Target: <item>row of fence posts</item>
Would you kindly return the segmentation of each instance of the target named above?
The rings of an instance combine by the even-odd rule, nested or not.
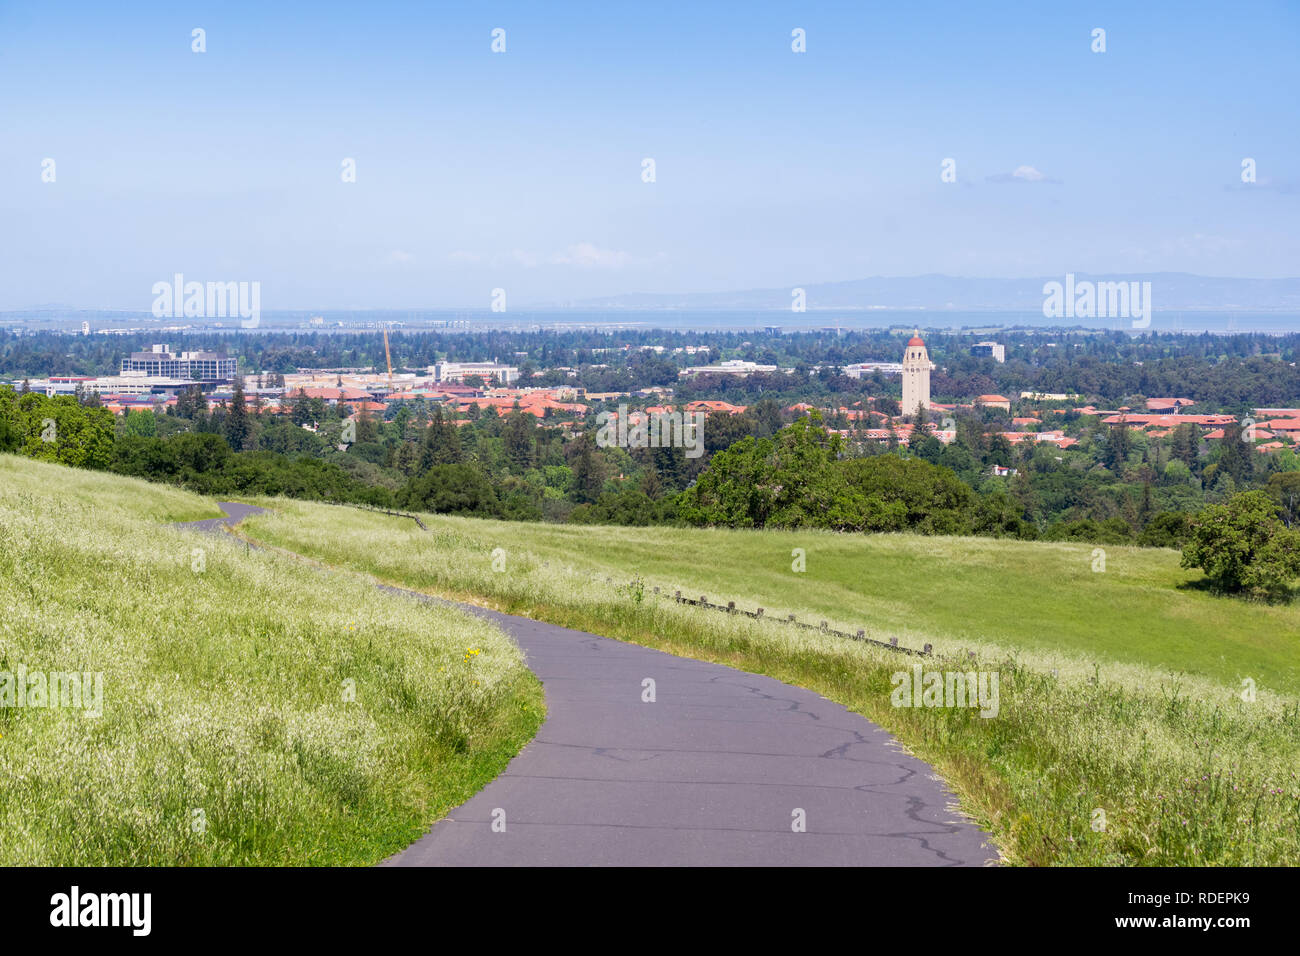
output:
[[[889,639],[888,643],[867,637],[864,629],[858,629],[855,635],[829,628],[828,621],[822,620],[818,626],[798,621],[795,614],[791,613],[784,619],[773,617],[765,617],[765,608],[759,607],[753,612],[737,609],[735,601],[729,601],[726,606],[709,603],[706,595],[701,595],[698,601],[684,596],[681,590],[675,590],[674,599],[676,603],[708,608],[734,614],[738,613],[757,620],[770,620],[811,630],[818,630],[822,633],[870,643],[880,647],[903,653],[927,656],[932,655],[932,645],[928,642],[919,650],[900,646],[896,636]],[[653,593],[657,596],[661,596],[661,587],[653,586]],[[611,577],[605,577],[606,584],[613,584]],[[632,581],[628,585],[634,588],[638,582]]]

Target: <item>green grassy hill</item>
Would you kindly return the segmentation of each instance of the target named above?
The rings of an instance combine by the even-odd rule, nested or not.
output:
[[[1300,864],[1300,704],[1296,699],[1300,661],[1300,611],[1212,596],[1198,589],[1173,552],[1108,547],[1104,571],[1094,571],[1093,546],[905,536],[554,526],[423,516],[428,532],[405,519],[347,508],[282,500],[263,502],[277,511],[248,520],[240,534],[342,568],[421,590],[468,598],[509,611],[767,674],[819,691],[878,722],[938,769],[961,796],[963,809],[991,830],[1008,860],[1030,864]],[[788,613],[913,646],[935,645],[927,669],[997,672],[1002,700],[997,718],[984,719],[963,708],[898,708],[891,701],[893,676],[916,660],[871,645],[795,628],[770,619]],[[678,588],[687,595],[767,610],[762,621],[677,604],[670,596]],[[790,570],[794,548],[805,549],[806,571]],[[1255,681],[1257,696],[1243,698],[1243,678]],[[1094,830],[1097,809],[1106,812],[1106,830]]]
[[[1236,687],[1247,676],[1263,688],[1290,695],[1300,694],[1300,605],[1272,606],[1219,597],[1195,588],[1201,572],[1180,569],[1178,552],[1160,549],[1107,546],[1103,571],[1093,545],[970,538],[728,530],[566,526],[425,516],[439,543],[416,534],[413,522],[293,503],[291,512],[359,538],[348,560],[378,574],[409,568],[427,586],[492,593],[513,588],[519,575],[607,576],[620,585],[639,575],[650,586],[751,609],[762,605],[767,613],[835,624],[916,648],[931,642],[938,651],[978,650],[985,656],[1017,651],[1064,667],[1098,665],[1118,675],[1115,665],[1134,665],[1157,675],[1176,672]],[[409,550],[385,548],[365,536],[395,534],[422,551],[456,549],[456,566],[433,554],[423,570],[408,567]],[[492,549],[503,548],[508,574],[490,575]],[[792,571],[794,549],[805,551],[804,572]]]
[[[235,541],[173,528],[170,522],[220,516],[213,502],[173,488],[0,455],[0,708],[0,865],[371,864],[410,844],[436,819],[489,781],[534,733],[542,716],[541,688],[504,632],[470,615],[381,593],[353,575],[330,574]],[[91,706],[90,679],[80,707],[52,706],[33,691],[58,673],[102,674],[98,708]],[[28,682],[23,700],[14,691],[20,672]]]

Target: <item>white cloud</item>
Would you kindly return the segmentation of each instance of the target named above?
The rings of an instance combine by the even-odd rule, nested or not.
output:
[[[509,254],[515,263],[529,269],[547,265],[569,266],[585,269],[617,270],[634,265],[643,264],[644,260],[638,258],[627,252],[601,248],[590,242],[578,242],[559,251],[548,254],[516,249]]]
[[[575,265],[581,268],[612,269],[620,269],[637,261],[629,253],[599,248],[592,243],[580,242],[553,256],[550,260],[556,265]]]
[[[1036,168],[1030,165],[1020,165],[1009,173],[1002,173],[986,177],[988,182],[1009,183],[1041,183],[1060,184],[1061,180],[1050,178]]]
[[[1194,256],[1215,256],[1240,249],[1245,245],[1243,239],[1204,234],[1197,232],[1188,235],[1178,237],[1166,244],[1164,248]]]
[[[1292,194],[1300,190],[1300,183],[1289,180],[1280,180],[1261,175],[1255,183],[1234,183],[1225,187],[1229,190],[1236,190],[1244,192],[1250,192],[1258,190],[1271,190],[1286,194]]]

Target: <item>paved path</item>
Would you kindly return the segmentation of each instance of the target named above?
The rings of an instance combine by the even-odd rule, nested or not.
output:
[[[812,692],[757,675],[472,606],[460,606],[502,626],[524,650],[528,666],[543,681],[549,713],[537,735],[495,780],[386,865],[892,865],[929,866],[980,865],[997,858],[987,835],[949,810],[953,799],[926,764],[901,752],[891,736],[864,718]],[[259,508],[221,503],[231,517],[195,525],[231,524]],[[643,701],[645,680],[654,680],[655,702]],[[428,601],[438,600],[392,587],[384,590]],[[799,810],[807,824],[804,832],[793,831]],[[492,825],[504,818],[504,833]]]
[[[266,510],[256,506],[232,502],[218,502],[219,506],[225,513],[226,517],[184,523],[179,526],[206,532],[214,533],[219,531],[224,526],[233,526],[252,514],[259,513]]]

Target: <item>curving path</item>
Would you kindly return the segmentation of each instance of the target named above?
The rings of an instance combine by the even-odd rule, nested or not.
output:
[[[529,667],[544,683],[548,715],[538,733],[499,777],[386,864],[399,866],[450,865],[874,865],[935,866],[982,865],[998,857],[986,833],[952,812],[953,797],[926,764],[904,753],[890,735],[861,716],[810,691],[757,675],[469,605],[456,605],[501,625],[523,649]],[[262,509],[221,502],[228,517],[188,525],[209,532]],[[384,590],[430,602],[439,599],[385,586]],[[654,680],[655,702],[643,701],[646,679]],[[801,810],[807,829],[795,833],[796,810]]]

